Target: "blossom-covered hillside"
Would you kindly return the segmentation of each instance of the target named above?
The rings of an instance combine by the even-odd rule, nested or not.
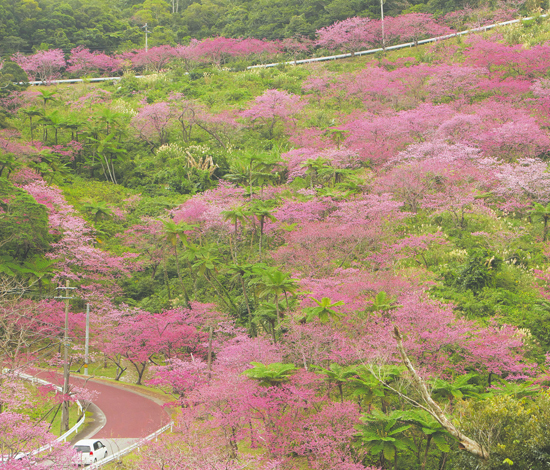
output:
[[[174,59],[139,78],[127,74],[117,83],[53,86],[14,91],[1,101],[9,127],[0,131],[0,269],[6,285],[17,284],[27,303],[17,303],[20,337],[35,345],[23,354],[7,354],[20,339],[0,344],[7,366],[56,360],[58,342],[38,353],[47,337],[59,338],[63,312],[61,302],[53,300],[55,287],[68,280],[76,288],[71,307],[72,369],[82,365],[83,309],[91,303],[93,373],[164,390],[173,396],[174,429],[124,465],[137,469],[314,469],[318,470],[547,468],[549,457],[547,419],[550,403],[547,363],[550,347],[550,175],[547,162],[550,154],[550,22],[540,17],[528,23],[380,55],[322,64],[236,71],[220,62],[186,71],[185,58]],[[15,316],[9,288],[0,303],[0,321],[8,324]]]

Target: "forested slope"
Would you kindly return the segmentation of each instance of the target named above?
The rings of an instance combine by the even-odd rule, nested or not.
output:
[[[46,48],[61,48],[67,53],[77,46],[108,52],[122,51],[144,46],[144,36],[142,27],[146,22],[150,31],[150,45],[154,46],[187,42],[191,38],[202,38],[218,36],[233,37],[250,37],[273,40],[297,36],[313,37],[317,29],[354,16],[380,18],[380,4],[379,0],[330,1],[308,0],[213,1],[167,0],[126,1],[82,0],[27,0],[23,1],[3,0],[0,4],[0,56],[5,57],[17,52],[29,52]],[[404,12],[430,13],[440,16],[467,6],[488,8],[484,2],[472,2],[431,0],[425,3],[414,0],[390,0],[385,3],[386,15],[396,16]],[[542,0],[531,0],[521,11],[532,11],[546,6]],[[511,1],[507,5],[512,7],[519,2]]]
[[[0,312],[7,324],[17,312],[21,337],[57,364],[57,341],[63,316],[63,304],[53,299],[56,285],[67,280],[76,288],[70,316],[73,368],[82,363],[83,307],[91,303],[94,368],[114,377],[164,389],[175,396],[175,431],[143,450],[131,468],[318,469],[546,469],[550,459],[547,422],[550,405],[548,390],[550,178],[547,161],[550,150],[550,22],[542,18],[504,29],[381,55],[322,64],[239,71],[230,64],[201,64],[185,75],[186,63],[175,60],[140,79],[127,74],[119,82],[13,90],[1,102],[7,117],[0,135],[0,249],[2,274],[5,287]],[[13,337],[2,345],[5,361],[16,367],[28,360],[44,361],[33,348],[13,354]],[[402,365],[407,355],[442,413],[435,412],[411,370]],[[452,427],[473,441],[482,452],[472,453]],[[12,294],[30,286],[22,301],[11,302]],[[403,352],[397,349],[396,330],[402,335]]]

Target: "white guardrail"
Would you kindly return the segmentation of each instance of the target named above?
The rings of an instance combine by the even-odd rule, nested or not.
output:
[[[87,469],[96,469],[115,461],[128,454],[134,450],[138,449],[159,436],[165,432],[169,429],[172,430],[173,425],[173,421],[172,421],[161,428],[148,436],[140,440],[136,443],[129,446],[117,452],[98,462],[91,464]]]
[[[357,52],[353,54],[349,53],[316,58],[257,65],[247,67],[247,69],[266,68],[275,67],[281,65],[295,65],[342,59],[359,56],[374,54],[378,52],[383,52],[384,48],[378,48]],[[536,17],[527,17],[484,26],[451,34],[418,41],[416,44],[425,44],[477,32],[484,31],[500,26],[504,26],[534,19]],[[93,82],[112,81],[121,80],[122,77],[109,77],[82,79],[69,79],[53,80],[45,83],[41,81],[20,82],[17,84],[22,84],[27,83],[34,86],[68,83]],[[414,42],[385,47],[385,51],[394,50],[415,46]],[[548,16],[544,14],[539,16],[545,18]],[[135,78],[143,78],[143,76],[135,76]]]
[[[139,449],[146,444],[173,427],[173,420],[171,422],[146,437],[141,439],[136,443],[129,446],[88,467],[90,469],[96,469],[116,460],[136,449]],[[62,391],[61,387],[36,377],[23,373],[17,372],[16,374],[23,379],[29,381],[34,384],[36,383],[44,385],[53,385],[58,391]],[[61,436],[56,439],[55,442],[66,442],[66,440],[72,433],[76,432],[85,421],[85,415],[83,414],[82,418],[69,430]],[[50,444],[21,455],[35,455],[51,448]],[[82,413],[83,411],[81,403],[77,399],[76,403]]]
[[[54,442],[66,442],[67,438],[81,427],[85,421],[85,414],[82,405],[78,399],[76,402],[79,409],[82,414],[82,416],[78,422],[70,429],[61,436],[55,439]],[[34,384],[50,385],[62,393],[62,387],[56,385],[28,374],[18,372],[14,372],[17,376]],[[48,444],[39,448],[29,452],[23,452],[16,455],[16,458],[20,458],[29,455],[35,455],[52,448],[52,444]],[[0,455],[0,462],[4,461],[5,456]],[[8,370],[4,368],[3,372]]]
[[[70,429],[61,436],[56,439],[55,438],[55,442],[66,442],[67,438],[72,434],[77,431],[83,425],[85,421],[85,416],[82,405],[78,399],[76,403],[82,415],[81,419]],[[23,379],[29,381],[34,384],[51,385],[60,392],[62,392],[62,387],[56,385],[49,382],[27,374],[18,372],[17,375]],[[39,449],[33,451],[29,454],[34,455],[50,448],[50,445],[46,445]]]
[[[468,34],[476,32],[485,31],[499,26],[503,26],[530,20],[534,19],[536,17],[525,17],[527,18],[522,18],[475,28],[468,30],[447,35],[421,40],[416,43],[412,42],[386,47],[386,51],[412,47],[416,45],[425,44]],[[249,66],[247,69],[263,68],[275,67],[279,65],[294,65],[319,62],[353,57],[374,54],[378,52],[383,52],[384,48],[377,48],[368,50],[331,56],[317,58],[307,59],[260,65]],[[539,16],[544,18],[548,16],[544,14]]]

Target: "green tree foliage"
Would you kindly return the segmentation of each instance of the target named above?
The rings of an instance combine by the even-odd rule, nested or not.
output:
[[[22,264],[28,261],[37,254],[42,254],[47,251],[52,237],[49,233],[47,210],[45,206],[36,202],[33,197],[23,190],[16,187],[4,178],[0,178],[0,271],[11,276],[21,273]]]
[[[327,369],[320,367],[315,368],[322,374],[326,376],[326,380],[331,383],[335,383],[337,385],[340,395],[340,399],[343,404],[344,399],[344,395],[343,386],[350,378],[357,375],[357,371],[356,367],[352,366],[342,366],[338,364],[333,363]]]
[[[547,241],[548,229],[549,231],[548,222],[550,219],[550,203],[545,206],[541,204],[535,202],[532,212],[532,215],[536,217],[541,219],[543,223],[543,241]]]
[[[330,320],[338,321],[342,315],[342,314],[333,308],[345,304],[341,301],[333,302],[330,298],[324,297],[321,300],[310,298],[318,305],[314,307],[308,307],[304,309],[305,316],[303,318],[303,322],[310,322],[318,318],[322,323],[326,323]]]
[[[5,56],[18,52],[29,52],[38,48],[60,48],[67,52],[78,46],[110,52],[120,49],[129,49],[144,45],[144,33],[138,28],[146,22],[151,33],[149,39],[150,46],[180,42],[190,37],[201,38],[217,36],[265,38],[271,40],[287,37],[306,36],[312,37],[317,29],[349,17],[357,16],[380,17],[380,2],[376,0],[332,0],[324,3],[314,0],[238,0],[234,2],[215,2],[211,0],[195,0],[172,2],[165,0],[149,0],[110,2],[102,0],[24,0],[15,2],[0,0],[0,53]],[[417,1],[386,0],[385,5],[386,14],[395,16],[414,5],[416,11],[442,13],[464,8],[465,3],[446,0],[434,0],[416,5]],[[468,2],[467,6],[475,6],[478,2]]]
[[[487,470],[511,468],[541,470],[547,467],[550,457],[550,439],[548,423],[550,418],[550,394],[546,391],[538,394],[532,399],[514,397],[513,395],[501,395],[482,401],[472,401],[464,402],[461,412],[462,417],[460,422],[462,429],[481,441],[490,449],[491,455],[488,462],[475,461],[465,453],[458,453],[457,467],[467,470],[476,468]]]
[[[25,89],[25,83],[29,80],[26,74],[20,66],[7,58],[3,63],[0,69],[0,96],[5,96],[14,91]]]
[[[272,363],[268,365],[257,362],[250,362],[254,367],[243,372],[245,376],[258,380],[261,385],[268,386],[276,386],[288,380],[290,376],[297,368],[292,364]]]
[[[361,418],[364,424],[358,426],[358,436],[361,443],[368,448],[373,455],[379,455],[381,463],[384,466],[386,461],[394,462],[393,469],[397,470],[399,452],[406,451],[410,449],[414,449],[414,443],[404,434],[412,425],[401,423],[402,411],[394,411],[388,415],[378,410],[373,410],[372,414],[364,415]]]

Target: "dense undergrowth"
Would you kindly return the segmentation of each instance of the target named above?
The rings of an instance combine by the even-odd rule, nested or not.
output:
[[[52,300],[56,284],[68,278],[77,289],[71,317],[75,363],[81,360],[84,303],[91,303],[95,360],[112,363],[116,376],[158,386],[172,393],[178,410],[176,432],[153,444],[134,468],[302,468],[356,470],[367,468],[439,469],[448,468],[546,468],[549,462],[547,353],[550,346],[549,258],[550,178],[548,173],[550,84],[549,23],[543,19],[492,33],[366,58],[299,67],[286,66],[238,72],[213,67],[188,76],[178,67],[139,79],[127,75],[117,84],[48,87],[12,93],[2,104],[10,113],[0,137],[1,266],[4,275],[33,285],[23,307],[39,312],[29,330],[56,336],[62,320],[62,304]],[[463,449],[436,420],[417,405],[421,400],[397,354],[393,328],[401,330],[408,355],[428,383],[432,395],[460,429],[490,452],[489,460],[478,460]]]

